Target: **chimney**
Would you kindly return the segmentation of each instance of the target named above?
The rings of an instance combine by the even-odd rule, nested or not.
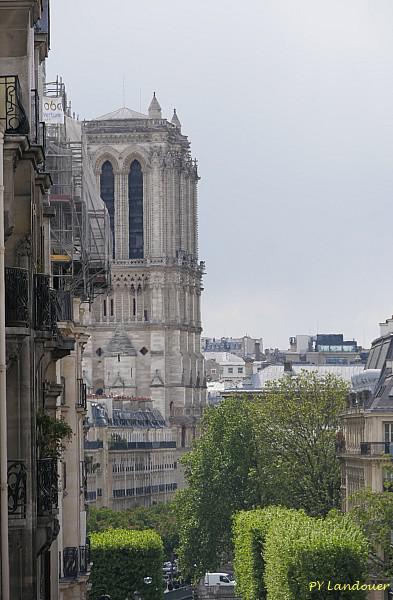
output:
[[[285,361],[284,364],[284,374],[288,374],[292,375],[293,374],[292,363],[291,361]]]

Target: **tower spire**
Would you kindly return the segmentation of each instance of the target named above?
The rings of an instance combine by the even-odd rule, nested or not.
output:
[[[176,112],[176,110],[174,107],[174,111],[173,116],[171,120],[171,123],[175,125],[180,131],[181,129],[181,123]]]
[[[153,96],[153,97],[148,110],[148,114],[149,118],[156,119],[161,119],[162,117],[161,108],[156,96],[155,92],[154,91]]]

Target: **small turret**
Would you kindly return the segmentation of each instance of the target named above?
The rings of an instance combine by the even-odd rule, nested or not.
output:
[[[161,108],[154,91],[153,97],[148,110],[148,114],[149,118],[154,119],[161,119],[162,117]]]
[[[174,109],[173,117],[172,118],[171,123],[175,125],[180,131],[181,129],[181,123],[176,112],[176,109]]]

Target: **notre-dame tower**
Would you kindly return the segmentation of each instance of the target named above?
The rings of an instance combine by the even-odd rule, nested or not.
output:
[[[175,110],[171,122],[162,117],[160,106],[154,94],[147,116],[124,107],[84,124],[84,133],[102,197],[108,210],[112,235],[113,264],[111,272],[112,288],[110,294],[96,298],[91,317],[91,342],[87,350],[90,363],[86,377],[93,391],[137,397],[148,397],[176,431],[178,448],[190,447],[206,398],[204,362],[200,349],[201,322],[200,303],[204,263],[198,261],[197,188],[198,176],[196,161],[191,158],[189,140],[181,132],[181,125]]]

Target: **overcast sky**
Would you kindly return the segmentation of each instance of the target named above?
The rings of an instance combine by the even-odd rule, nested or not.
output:
[[[289,335],[340,332],[366,346],[379,334],[378,323],[393,313],[393,242],[391,217],[393,200],[393,2],[387,0],[113,0],[52,0],[51,52],[47,67],[48,79],[63,76],[74,111],[87,120],[116,109],[123,105],[123,75],[127,107],[145,112],[155,90],[165,117],[170,119],[175,106],[199,165],[199,226],[200,256],[207,264],[202,309],[205,336],[263,336],[265,346],[287,348]]]

